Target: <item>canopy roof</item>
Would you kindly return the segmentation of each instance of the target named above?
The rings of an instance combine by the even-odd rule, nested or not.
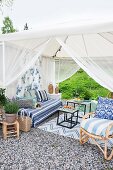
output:
[[[104,32],[112,32],[113,30],[113,20],[101,20],[95,19],[97,20],[83,20],[76,22],[77,21],[65,22],[61,24],[57,24],[52,26],[48,26],[44,27],[45,26],[40,27],[36,30],[30,30],[13,33],[5,34],[0,35],[0,41],[12,41],[33,39],[40,38],[62,36],[81,34],[101,33]]]
[[[106,20],[101,21],[97,20],[98,21],[81,21],[77,23],[71,24],[73,23],[65,23],[57,25],[51,27],[41,28],[36,31],[26,31],[14,33],[9,34],[0,36],[0,41],[2,45],[1,48],[1,58],[0,65],[1,63],[0,70],[0,82],[6,86],[7,86],[15,80],[30,67],[33,65],[39,56],[44,56],[52,58],[52,59],[57,58],[62,58],[62,59],[71,57],[75,61],[77,65],[82,68],[93,78],[99,83],[113,92],[113,61],[113,22]],[[9,75],[9,68],[12,71]],[[64,64],[65,66],[65,61]]]

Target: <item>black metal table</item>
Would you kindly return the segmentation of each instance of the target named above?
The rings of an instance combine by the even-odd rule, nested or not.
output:
[[[78,120],[78,114],[79,110],[74,108],[75,109],[63,108],[64,107],[60,108],[59,107],[57,121],[57,125],[59,125],[65,127],[70,128],[70,129],[77,125],[79,123]],[[62,119],[64,119],[59,122],[60,113],[62,112],[63,114],[63,115]]]
[[[91,101],[77,101],[71,100],[73,101],[67,101],[67,105],[68,105],[70,104],[68,103],[73,104],[74,108],[76,108],[76,105],[80,107],[79,108],[82,106],[84,107],[84,110],[83,111],[85,116],[86,110],[86,108],[89,103],[89,112],[91,112]],[[79,116],[79,118],[83,118],[81,117]],[[81,109],[79,109],[79,110],[80,110]]]

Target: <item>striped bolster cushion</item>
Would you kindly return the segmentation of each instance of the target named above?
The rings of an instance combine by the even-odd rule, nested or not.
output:
[[[113,120],[104,119],[96,118],[88,118],[90,119],[86,119],[81,122],[81,127],[88,132],[95,135],[104,136],[105,137],[106,130],[109,125],[109,124],[113,123]],[[111,128],[110,133],[111,136],[113,133],[113,128]]]

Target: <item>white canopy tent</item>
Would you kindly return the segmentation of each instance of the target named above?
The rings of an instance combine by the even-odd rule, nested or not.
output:
[[[42,63],[43,69],[43,84],[47,85],[51,81],[55,84],[55,68],[54,59],[60,59],[60,63],[64,63],[63,78],[57,77],[57,82],[65,79],[65,77],[68,77],[78,70],[80,67],[86,71],[89,75],[101,85],[113,92],[113,22],[107,21],[103,21],[96,21],[84,22],[86,21],[75,23],[77,24],[67,23],[61,24],[46,28],[42,28],[36,31],[26,31],[14,33],[9,34],[0,36],[0,86],[7,87],[17,80],[22,74],[32,66],[34,65],[37,60],[38,56],[43,56],[43,65]],[[69,57],[71,57],[75,62],[75,66],[72,66]],[[63,66],[63,64],[56,64],[58,69],[58,65]],[[68,73],[65,71],[69,69]],[[65,67],[66,65],[71,67]]]

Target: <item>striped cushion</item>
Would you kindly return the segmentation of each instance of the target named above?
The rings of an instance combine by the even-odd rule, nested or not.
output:
[[[40,107],[36,109],[24,109],[25,113],[25,115],[27,115],[31,117],[32,119],[32,127],[34,127],[43,121],[50,116],[56,112],[57,112],[58,108],[60,107],[62,103],[60,99],[51,99],[44,102],[41,102],[41,107]],[[20,112],[17,114],[22,115],[23,115],[23,111],[22,113],[20,109]]]
[[[106,130],[110,123],[113,123],[113,120],[102,119],[98,118],[88,118],[90,119],[86,119],[81,122],[81,127],[87,131],[88,132],[95,135],[104,136],[105,137]],[[110,135],[112,135],[113,133],[113,127],[110,131]]]
[[[41,94],[39,90],[37,90],[36,93],[37,102],[41,102],[42,100]]]
[[[47,94],[45,90],[41,90],[40,92],[42,100],[43,101],[47,101],[48,99],[48,98]]]

